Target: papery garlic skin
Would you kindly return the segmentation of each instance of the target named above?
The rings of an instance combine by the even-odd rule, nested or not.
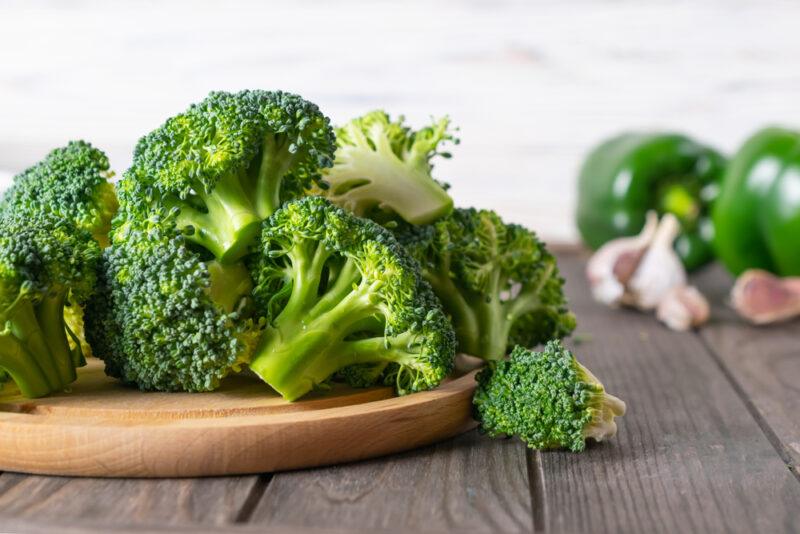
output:
[[[685,331],[703,324],[708,321],[710,314],[710,306],[707,300],[696,287],[683,285],[672,288],[659,303],[656,309],[656,317],[672,330]]]
[[[655,237],[658,224],[658,218],[656,213],[652,211],[647,214],[646,224],[638,236],[619,238],[608,242],[598,249],[587,263],[586,274],[594,299],[602,303],[613,306],[622,303],[626,290],[626,285],[635,272],[647,249]]]
[[[659,223],[652,240],[636,270],[627,285],[627,290],[623,298],[623,303],[645,310],[654,309],[670,290],[676,287],[686,285],[687,281],[687,276],[682,263],[673,248],[674,241],[680,231],[680,223],[674,215],[668,213],[664,215]]]
[[[767,324],[787,320],[800,315],[800,278],[794,277],[781,278],[766,271],[755,269],[744,271],[737,279],[731,293],[731,303],[735,310],[745,319],[755,324]]]

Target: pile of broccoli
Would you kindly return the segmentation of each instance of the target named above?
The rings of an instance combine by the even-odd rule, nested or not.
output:
[[[214,92],[139,139],[132,164],[115,187],[105,154],[83,141],[72,142],[17,176],[0,202],[0,311],[5,318],[0,340],[0,382],[13,379],[24,396],[35,397],[66,391],[90,353],[103,360],[107,374],[142,390],[199,392],[216,390],[227,375],[249,370],[290,402],[339,382],[355,387],[391,385],[400,396],[437,387],[452,372],[457,352],[485,359],[474,400],[476,417],[488,435],[518,435],[532,447],[582,449],[588,436],[598,440],[613,434],[625,404],[604,392],[602,385],[559,342],[576,327],[568,308],[555,258],[531,230],[505,222],[494,211],[455,207],[447,186],[431,175],[436,157],[448,157],[446,143],[457,143],[447,117],[417,131],[382,111],[373,111],[335,129],[316,105],[285,91],[253,91]],[[545,352],[530,352],[546,342]]]

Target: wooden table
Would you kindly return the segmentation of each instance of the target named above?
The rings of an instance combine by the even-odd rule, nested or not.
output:
[[[140,480],[73,479],[3,473],[0,477],[0,531],[122,532],[143,530],[165,532],[343,532],[360,531],[473,532],[767,532],[800,530],[800,341],[797,322],[762,329],[743,324],[724,304],[731,279],[717,266],[698,273],[695,281],[714,302],[713,320],[698,333],[673,333],[649,316],[633,312],[608,310],[592,302],[582,274],[585,253],[565,251],[559,255],[570,298],[580,325],[571,343],[583,361],[604,381],[608,390],[626,400],[629,410],[614,441],[589,447],[583,454],[529,451],[517,440],[492,440],[473,432],[443,443],[403,454],[349,465],[296,472],[202,479]]]

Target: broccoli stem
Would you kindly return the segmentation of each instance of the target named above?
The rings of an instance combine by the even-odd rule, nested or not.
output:
[[[0,367],[9,374],[25,397],[32,398],[43,397],[59,388],[50,384],[46,374],[35,358],[25,347],[22,342],[13,335],[9,329],[0,334]]]
[[[288,401],[298,399],[326,380],[338,370],[354,363],[360,363],[356,358],[359,353],[336,350],[342,340],[352,333],[354,328],[379,311],[369,297],[376,289],[363,282],[330,309],[317,308],[317,313],[297,305],[291,306],[287,305],[275,320],[275,324],[265,332],[250,363],[250,368]],[[293,290],[290,304],[295,294]]]
[[[183,204],[178,219],[179,225],[184,226],[192,225],[196,233],[189,238],[207,248],[221,263],[232,263],[241,258],[255,238],[260,227],[260,219],[242,185],[243,172],[227,174],[221,177],[212,191],[207,193],[200,187],[196,188],[197,195],[204,201],[207,212],[203,212]]]
[[[476,303],[468,303],[461,291],[457,288],[449,274],[450,270],[450,262],[448,258],[443,261],[440,269],[436,271],[424,270],[425,277],[432,287],[451,317],[452,322],[458,342],[458,351],[475,356],[479,356],[480,347],[478,337],[481,330],[478,315],[476,311]]]
[[[66,384],[61,379],[60,373],[43,333],[32,302],[28,298],[22,297],[14,304],[9,325],[10,335],[16,338],[37,363],[41,370],[43,375],[50,387],[50,391],[57,391],[64,388]]]
[[[290,150],[290,143],[288,139],[282,136],[267,135],[264,139],[262,146],[260,163],[253,193],[255,200],[255,210],[260,218],[267,219],[281,204],[280,194],[283,178],[294,161],[294,155]]]
[[[210,298],[227,313],[235,311],[239,306],[243,298],[247,298],[252,291],[253,283],[249,272],[242,263],[238,263],[227,265],[214,260],[207,264],[210,282],[206,291]]]
[[[36,314],[46,343],[59,375],[61,385],[65,387],[78,378],[67,338],[66,327],[63,317],[64,303],[66,292],[61,291],[56,294],[45,298],[36,308]]]

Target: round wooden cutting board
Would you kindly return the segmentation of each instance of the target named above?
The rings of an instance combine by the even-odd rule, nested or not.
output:
[[[146,393],[123,386],[104,375],[102,362],[93,359],[80,373],[71,391],[40,399],[24,399],[11,383],[0,393],[0,470],[59,475],[114,477],[178,477],[254,473],[317,466],[368,458],[409,449],[451,437],[477,425],[471,418],[471,398],[475,387],[474,370],[448,381],[435,390],[394,398],[392,388],[351,389],[340,385],[327,392],[314,393],[295,403],[286,402],[258,379],[247,376],[230,377],[219,390],[211,393]]]

